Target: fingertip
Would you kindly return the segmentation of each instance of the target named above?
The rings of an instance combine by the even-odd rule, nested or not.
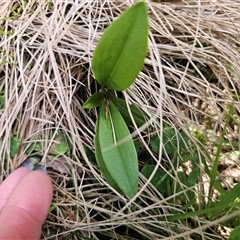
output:
[[[27,207],[31,208],[35,208],[35,215],[37,216],[38,220],[41,224],[43,224],[47,216],[52,199],[53,193],[53,187],[51,179],[46,173],[46,172],[42,171],[42,167],[28,174],[23,180],[22,185],[27,187],[27,183],[30,190],[31,188],[31,192],[30,194],[26,187],[25,187],[25,191],[27,195],[28,195],[28,203]],[[24,190],[19,189],[19,193],[20,192],[24,191]],[[32,182],[28,184],[28,181]],[[26,202],[22,203],[25,204]]]
[[[53,193],[53,186],[50,177],[40,170],[36,170],[28,173],[25,177],[23,177],[17,186],[14,190],[4,208],[0,216],[0,239],[1,239],[7,236],[11,238],[16,237],[16,234],[19,234],[19,239],[36,239],[40,237],[39,235],[41,232],[41,227],[45,220],[47,216],[51,202]],[[10,216],[14,215],[14,221]]]
[[[29,169],[24,167],[20,167],[11,173],[3,182],[0,186],[0,197],[1,195],[0,202],[0,213],[8,200],[10,196],[23,177],[25,177],[30,171]]]

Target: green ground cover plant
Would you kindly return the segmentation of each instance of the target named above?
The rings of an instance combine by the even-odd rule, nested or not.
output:
[[[54,197],[42,235],[42,239],[183,239],[237,239],[239,232],[239,157],[240,94],[239,87],[240,68],[239,63],[240,1],[144,1],[65,1],[14,1],[2,1],[0,9],[0,153],[2,157],[0,163],[0,182],[29,155],[41,155],[54,184]],[[111,158],[125,164],[118,174]],[[126,32],[130,33],[130,40],[126,41]],[[129,148],[131,157],[126,157]],[[140,36],[135,34],[138,27]],[[114,148],[107,151],[110,144]],[[126,42],[126,47],[119,48]],[[136,161],[129,162],[130,158]]]
[[[147,48],[148,28],[147,10],[144,2],[140,2],[130,8],[125,12],[106,29],[97,46],[92,59],[92,68],[95,78],[101,86],[100,92],[96,93],[88,99],[84,105],[85,109],[99,106],[99,112],[96,126],[95,147],[96,158],[100,169],[110,185],[111,185],[118,191],[130,197],[136,195],[138,188],[138,162],[136,149],[127,125],[117,107],[112,99],[119,102],[113,95],[111,90],[120,91],[126,90],[133,82],[143,66]]]

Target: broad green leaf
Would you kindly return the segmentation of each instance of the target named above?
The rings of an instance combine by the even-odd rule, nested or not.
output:
[[[122,194],[122,192],[113,178],[111,174],[106,166],[105,162],[106,158],[105,160],[102,155],[100,142],[99,137],[100,136],[96,134],[94,141],[96,152],[96,157],[97,163],[99,167],[99,168],[103,175],[106,179],[109,184],[116,190],[120,193]]]
[[[236,226],[238,227],[235,227],[233,231],[231,232],[229,240],[239,240],[240,236],[240,226]]]
[[[106,103],[104,102],[100,105],[96,128],[96,133],[94,141],[95,143],[96,157],[99,168],[110,185],[115,188],[119,192],[124,194],[131,198],[137,193],[138,183],[138,162],[136,150],[132,139],[129,131],[121,115],[116,107],[113,102],[110,101],[110,106],[106,106]]]
[[[134,143],[135,147],[137,153],[139,153],[139,152],[141,148],[141,141],[138,139],[134,139]]]
[[[166,172],[161,169],[157,169],[157,170],[151,181],[152,184],[163,194],[167,193],[167,187],[168,181],[167,181],[169,177]],[[154,165],[145,165],[141,172],[147,179],[150,177],[156,166]]]
[[[107,94],[104,92],[98,92],[92,95],[92,96],[88,98],[86,102],[84,103],[83,108],[88,109],[94,108],[99,106],[103,100],[105,95]]]
[[[111,94],[111,99],[114,103],[115,105],[118,109],[128,126],[132,126],[133,124],[130,114],[127,107],[126,101],[122,99],[120,99],[112,95]],[[131,111],[132,116],[135,121],[136,125],[139,127],[143,125],[147,120],[147,119],[146,115],[145,117],[141,110],[134,105],[131,105],[129,106]]]
[[[54,139],[57,143],[58,142],[55,146],[51,152],[49,152],[49,154],[54,155],[61,155],[66,153],[70,150],[71,150],[72,147],[69,140],[68,140],[66,135],[61,131],[57,134],[56,134]]]
[[[60,142],[52,152],[50,152],[50,154],[55,155],[61,155],[69,151],[69,147],[68,144],[64,138],[63,137],[60,141]]]
[[[127,10],[107,28],[98,43],[93,56],[92,63],[92,69],[96,79],[101,86],[105,86],[109,89],[122,91],[128,88],[134,81],[143,66],[145,56],[146,56],[147,47],[148,27],[147,10],[144,2],[139,2]]]
[[[179,149],[183,149],[187,148],[187,145],[189,138],[185,133],[181,131],[177,133],[174,128],[170,127],[167,127],[163,129],[163,134],[162,138],[164,149],[163,154],[171,154],[175,152]],[[154,135],[151,137],[150,144],[150,145],[153,151],[157,153],[159,152],[160,142],[159,136],[158,135]]]
[[[15,156],[15,155],[18,151],[19,150],[20,142],[18,138],[14,136],[11,136],[10,141],[10,156],[11,158]]]
[[[39,142],[33,142],[35,143],[31,143],[31,144],[26,150],[26,154],[29,154],[33,152],[41,152],[42,150],[42,144]]]

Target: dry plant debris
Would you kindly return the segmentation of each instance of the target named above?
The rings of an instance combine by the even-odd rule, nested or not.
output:
[[[122,197],[107,184],[85,150],[93,151],[93,139],[96,115],[95,109],[87,112],[81,107],[88,97],[94,93],[98,87],[90,70],[90,63],[94,49],[105,28],[124,10],[136,1],[92,1],[86,0],[50,1],[35,1],[3,0],[0,4],[0,131],[1,140],[0,149],[2,159],[0,163],[0,176],[1,182],[26,156],[30,144],[40,144],[40,151],[44,156],[46,166],[54,167],[55,157],[48,156],[52,146],[56,141],[53,135],[61,130],[69,139],[72,148],[61,156],[64,166],[69,166],[69,171],[58,169],[49,171],[55,187],[53,203],[41,236],[45,239],[222,239],[219,223],[230,218],[230,213],[212,221],[198,216],[191,223],[185,220],[170,222],[166,217],[174,210],[178,213],[180,201],[175,201],[178,192],[166,198],[140,173],[139,193],[134,202]],[[149,146],[150,137],[154,134],[161,136],[161,127],[165,123],[177,130],[182,130],[196,141],[196,150],[199,155],[205,155],[197,143],[196,135],[206,140],[204,148],[208,153],[207,163],[210,167],[216,153],[216,149],[230,106],[233,106],[233,116],[227,124],[224,138],[238,146],[224,145],[220,158],[226,162],[229,154],[236,156],[235,165],[239,166],[239,131],[240,63],[239,59],[240,49],[240,1],[223,0],[193,1],[146,1],[149,9],[149,22],[150,26],[148,52],[144,68],[133,86],[125,92],[123,97],[128,104],[138,103],[151,118],[141,128],[134,128],[133,135],[140,140],[143,153],[138,161],[142,168],[148,155],[157,168],[163,169],[172,164],[171,159],[165,155],[163,145],[159,154],[155,154]],[[19,152],[11,159],[10,155],[10,136],[17,136],[20,142]],[[168,174],[178,184],[181,179],[177,178],[180,167],[181,157],[176,160],[178,167]],[[200,158],[199,168],[204,175]],[[194,187],[201,189],[202,180],[199,185]]]

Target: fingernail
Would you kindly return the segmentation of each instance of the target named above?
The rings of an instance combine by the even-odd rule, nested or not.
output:
[[[46,174],[48,174],[46,169],[43,165],[39,165],[35,167],[34,170],[39,170],[45,173]]]
[[[28,169],[32,171],[39,163],[41,159],[39,156],[32,156],[34,157],[30,157],[25,160],[25,161],[20,164],[18,168],[22,167],[26,167]]]

